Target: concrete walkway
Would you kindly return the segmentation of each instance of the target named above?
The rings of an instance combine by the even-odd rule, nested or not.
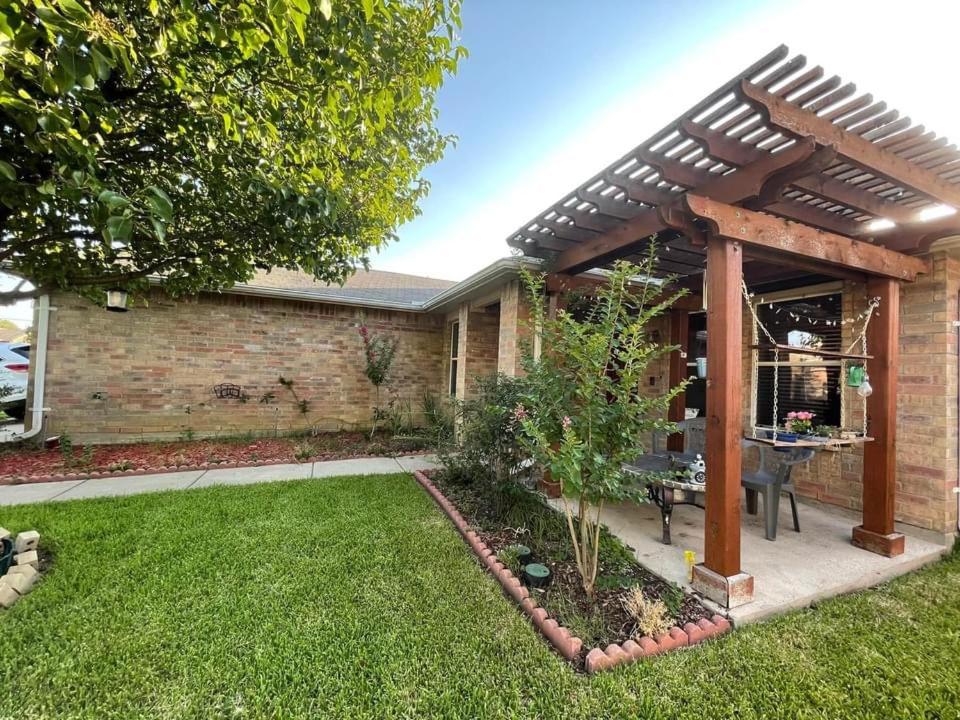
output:
[[[351,459],[299,464],[281,464],[242,468],[181,471],[148,475],[90,479],[0,486],[0,506],[42,502],[129,495],[149,492],[206,487],[216,485],[242,485],[283,480],[321,478],[340,476],[403,473],[436,468],[435,456],[406,456],[394,458],[384,457]]]

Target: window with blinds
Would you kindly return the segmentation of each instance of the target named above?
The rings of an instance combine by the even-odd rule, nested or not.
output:
[[[806,411],[815,413],[814,425],[840,425],[840,361],[825,359],[821,356],[786,352],[781,350],[779,359],[777,423],[781,425],[790,411]],[[778,344],[831,351],[842,351],[842,306],[840,293],[799,299],[757,304],[757,315]],[[773,426],[773,394],[774,354],[772,350],[763,349],[757,352],[757,367],[755,396],[757,425]],[[762,344],[769,342],[762,332],[757,330]]]

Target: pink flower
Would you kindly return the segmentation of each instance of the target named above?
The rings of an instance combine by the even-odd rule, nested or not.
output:
[[[359,329],[359,333],[361,337],[366,338],[368,334],[368,330],[366,326],[365,325],[361,325]]]
[[[527,418],[528,414],[523,404],[518,404],[512,413],[516,421],[521,421]]]
[[[787,418],[790,419],[798,419],[798,413],[792,411],[787,414]]]
[[[572,424],[572,422],[569,416],[564,416],[562,420],[562,427],[564,431],[569,430]]]

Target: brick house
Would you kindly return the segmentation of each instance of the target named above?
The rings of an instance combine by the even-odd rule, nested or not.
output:
[[[121,441],[262,432],[310,427],[329,430],[369,426],[374,391],[362,373],[359,324],[399,340],[392,381],[399,401],[407,403],[416,417],[424,392],[463,399],[472,396],[475,377],[496,372],[520,373],[520,339],[529,336],[528,306],[517,270],[526,260],[506,257],[459,283],[379,271],[359,272],[341,288],[321,285],[298,273],[274,270],[228,292],[174,300],[157,291],[127,313],[110,313],[74,295],[58,294],[51,299],[45,397],[49,433],[68,432],[78,441]],[[957,525],[958,433],[958,348],[956,327],[960,289],[960,254],[946,241],[932,250],[934,272],[904,289],[901,305],[896,514],[899,521],[943,538]],[[757,286],[756,297],[778,318],[799,302],[819,307],[822,320],[835,321],[862,311],[866,294],[854,283],[812,277]],[[857,511],[861,503],[862,449],[822,454],[797,478],[799,492],[812,500]],[[795,370],[804,380],[781,394],[781,407],[812,409],[826,420],[837,420],[838,405],[831,395],[838,378],[835,366],[807,362]],[[762,363],[753,377],[752,318],[744,307],[744,419],[755,417],[758,425],[770,424],[770,398]],[[686,343],[688,374],[695,375],[695,357],[705,353],[703,313],[691,312]],[[668,361],[652,367],[647,388],[655,392],[670,384]],[[704,412],[704,380],[694,380],[686,395],[686,407]],[[216,398],[212,389],[221,382],[241,385],[247,401]],[[311,400],[308,414],[301,414],[291,394],[277,382],[280,375],[293,380],[297,396]],[[859,422],[863,405],[854,397],[846,411],[848,426]],[[836,341],[848,344],[858,325],[842,325]],[[663,317],[657,330],[669,339],[671,317]]]
[[[697,378],[670,414],[677,421],[688,411],[706,416],[705,562],[693,572],[728,606],[752,596],[752,578],[740,569],[741,440],[755,429],[781,424],[789,410],[808,410],[825,424],[868,431],[868,438],[848,438],[839,452],[822,451],[795,476],[798,492],[812,502],[862,513],[863,523],[853,529],[854,544],[890,557],[905,552],[897,523],[937,541],[952,541],[958,528],[960,254],[960,152],[865,96],[848,100],[854,86],[838,87],[780,46],[650,138],[575,188],[506,238],[519,256],[500,260],[458,283],[378,272],[359,273],[341,289],[318,284],[279,270],[225,292],[175,301],[155,292],[147,303],[120,317],[67,294],[40,301],[34,326],[43,329],[44,302],[57,308],[49,314],[47,367],[39,376],[49,431],[68,431],[78,439],[120,440],[312,427],[329,430],[369,424],[374,393],[363,374],[357,328],[361,321],[400,340],[393,381],[397,400],[416,410],[424,393],[470,398],[478,375],[517,372],[528,311],[517,274],[522,264],[550,269],[554,308],[565,284],[602,281],[603,268],[616,258],[653,254],[656,274],[675,278],[693,292],[689,302],[660,319],[656,332],[683,350],[651,367],[644,388],[657,392],[696,372],[696,358],[710,356],[706,382]],[[864,404],[844,377],[871,297],[882,299],[869,329],[873,347],[862,354],[877,389]],[[757,342],[755,316],[786,350],[777,366]],[[226,382],[241,387],[246,400],[216,398],[213,389]],[[309,400],[309,413],[302,414],[279,377],[293,379],[298,398]]]

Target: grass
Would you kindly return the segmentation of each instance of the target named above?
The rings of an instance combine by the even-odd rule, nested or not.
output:
[[[955,671],[960,642],[960,555],[877,590],[823,603],[819,607],[746,628],[710,644],[590,678],[577,675],[546,646],[467,552],[461,540],[410,477],[398,475],[266,484],[6,508],[2,524],[13,530],[38,527],[55,563],[33,593],[0,617],[0,717],[33,718],[322,718],[497,717],[656,718],[955,718],[960,704],[960,674]]]

